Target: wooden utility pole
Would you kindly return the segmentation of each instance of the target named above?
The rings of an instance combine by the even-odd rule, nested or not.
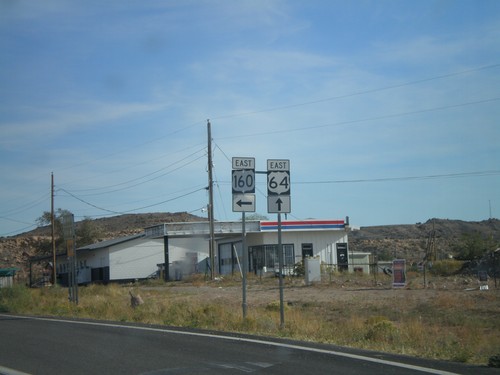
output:
[[[52,252],[53,257],[52,268],[52,283],[55,287],[57,281],[56,274],[56,257],[55,234],[55,223],[54,200],[54,176],[52,171],[51,176],[51,230]]]
[[[213,177],[212,170],[213,166],[212,157],[212,144],[211,129],[211,125],[209,120],[207,120],[208,144],[208,183],[209,203],[208,207],[209,225],[209,247],[210,267],[210,271],[211,279],[213,280],[215,276],[215,251],[214,228],[214,214],[213,212],[214,208],[213,201]]]

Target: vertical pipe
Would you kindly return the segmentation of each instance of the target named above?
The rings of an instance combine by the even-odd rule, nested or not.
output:
[[[52,275],[52,283],[55,287],[57,281],[56,276],[56,258],[55,235],[55,229],[54,196],[54,176],[52,171],[51,176],[51,234],[52,248],[53,262],[52,266],[53,270]]]
[[[165,264],[164,273],[164,281],[167,282],[169,281],[169,242],[168,237],[166,232],[165,230],[164,237],[164,260]]]
[[[243,251],[242,261],[243,265],[242,270],[243,277],[242,278],[242,301],[243,319],[246,319],[247,315],[247,298],[246,294],[247,284],[248,262],[248,256],[246,246],[246,236],[245,213],[243,210],[242,215],[242,253]]]
[[[280,305],[280,328],[284,328],[285,324],[284,313],[284,305],[283,284],[283,267],[284,263],[283,258],[282,233],[281,228],[282,227],[281,220],[281,213],[278,213],[278,251],[279,273],[279,283]]]
[[[215,264],[215,248],[214,233],[213,192],[213,181],[212,170],[213,166],[212,157],[212,150],[211,125],[209,120],[207,120],[208,146],[208,182],[209,204],[208,210],[209,218],[209,244],[210,266],[211,279],[213,280],[215,276],[215,272],[214,268]]]

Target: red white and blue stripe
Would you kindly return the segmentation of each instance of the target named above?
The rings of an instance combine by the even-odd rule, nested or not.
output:
[[[281,221],[282,230],[340,230],[345,229],[345,224],[344,220],[306,220],[302,221]],[[274,231],[278,230],[278,221],[260,221],[260,231]]]

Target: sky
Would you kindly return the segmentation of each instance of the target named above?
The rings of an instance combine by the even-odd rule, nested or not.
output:
[[[36,228],[38,218],[51,207],[51,172],[54,176],[54,207],[72,211],[77,221],[129,213],[184,212],[207,218],[208,187],[208,119],[211,125],[214,186],[214,215],[216,220],[241,220],[243,214],[233,211],[231,181],[232,157],[254,157],[257,172],[265,172],[268,159],[286,159],[290,161],[291,209],[286,219],[342,219],[349,215],[351,226],[362,226],[417,223],[436,218],[478,221],[500,216],[500,0],[409,1],[389,0],[320,1],[276,0],[162,0],[134,1],[6,0],[0,4],[0,236],[10,236]],[[275,221],[278,215],[267,213],[267,175],[256,173],[256,213]]]

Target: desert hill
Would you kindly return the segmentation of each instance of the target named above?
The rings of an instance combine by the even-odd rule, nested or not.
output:
[[[437,258],[445,258],[454,254],[456,247],[460,242],[465,234],[477,233],[486,238],[492,238],[496,243],[500,243],[500,219],[491,219],[478,222],[470,222],[458,220],[438,219],[431,219],[426,222],[407,225],[395,225],[362,227],[358,230],[352,231],[349,236],[349,246],[351,250],[356,251],[369,252],[382,258],[402,258],[413,261],[422,260],[430,240],[433,239]]]
[[[31,231],[23,233],[10,237],[0,237],[0,268],[7,268],[14,267],[20,269],[19,276],[21,279],[27,277],[29,266],[28,260],[30,257],[48,255],[52,253],[51,248],[51,230],[50,226],[46,226],[37,228]],[[164,223],[173,222],[181,222],[206,221],[207,219],[184,212],[176,213],[162,213],[128,214],[91,220],[92,224],[99,230],[99,235],[97,241],[105,240],[129,235],[142,232],[144,228]],[[83,222],[82,221],[74,223],[77,231]]]
[[[116,216],[94,219],[91,221],[102,231],[104,238],[113,238],[141,232],[145,228],[163,223],[174,222],[206,221],[207,219],[184,212],[178,212],[176,213],[156,213],[134,214],[127,214]],[[51,230],[49,226],[37,228],[31,231],[15,236],[15,237],[38,236],[50,236]],[[75,222],[77,230],[82,222]]]

